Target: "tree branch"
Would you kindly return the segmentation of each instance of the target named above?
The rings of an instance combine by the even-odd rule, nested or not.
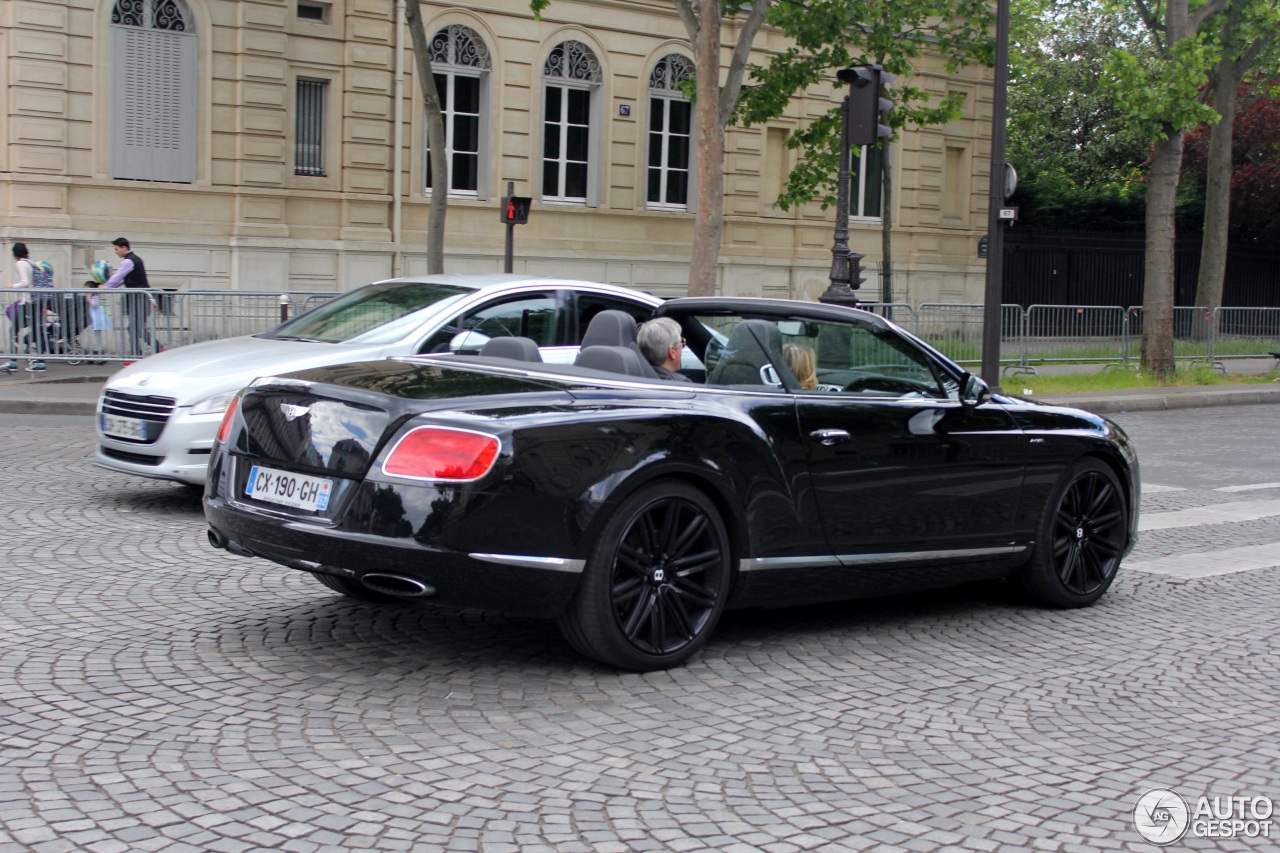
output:
[[[753,5],[739,33],[734,49],[725,84],[720,92],[719,107],[722,123],[727,123],[737,104],[753,42],[764,20],[772,0],[753,0]]]
[[[679,16],[685,27],[691,43],[696,42],[698,32],[700,24],[696,9],[689,0],[673,0],[674,5]]]
[[[1148,5],[1145,0],[1134,0],[1136,6],[1145,26],[1155,39],[1157,43],[1157,48],[1164,50],[1160,43],[1160,34],[1163,30],[1163,26],[1158,17]]]
[[[1188,32],[1193,33],[1198,30],[1200,26],[1206,19],[1223,11],[1226,7],[1226,0],[1209,0],[1205,4],[1193,12],[1189,12],[1187,19]]]

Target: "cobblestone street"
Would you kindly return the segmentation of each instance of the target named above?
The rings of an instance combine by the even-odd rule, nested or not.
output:
[[[1118,416],[1137,443],[1145,475],[1144,520],[1156,519],[1109,594],[1091,610],[1049,611],[1022,604],[1002,588],[986,586],[867,602],[727,616],[706,650],[683,669],[646,675],[624,674],[586,663],[570,650],[553,623],[358,603],[338,596],[297,571],[211,549],[196,492],[171,484],[133,479],[93,467],[90,418],[0,416],[0,505],[7,528],[0,555],[7,581],[0,605],[0,851],[316,851],[329,850],[572,851],[1031,850],[1155,850],[1133,828],[1134,803],[1146,791],[1171,788],[1192,803],[1200,796],[1280,796],[1280,559],[1268,567],[1265,555],[1280,542],[1280,458],[1272,405]],[[1170,557],[1247,548],[1264,556],[1257,568],[1168,569]],[[1273,838],[1197,839],[1189,836],[1173,849],[1275,850]],[[1164,513],[1228,505],[1242,520],[1203,520]]]

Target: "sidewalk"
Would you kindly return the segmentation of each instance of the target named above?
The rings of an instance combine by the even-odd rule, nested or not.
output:
[[[94,415],[104,381],[121,367],[118,363],[73,366],[56,362],[48,362],[48,370],[40,374],[27,373],[21,368],[14,374],[0,374],[0,414]],[[1075,394],[1045,395],[1028,398],[1039,402],[1080,408],[1097,414],[1266,403],[1280,403],[1280,382],[1267,384],[1145,388]],[[1016,377],[1010,377],[1002,384],[1007,393],[1016,393],[1020,388]]]

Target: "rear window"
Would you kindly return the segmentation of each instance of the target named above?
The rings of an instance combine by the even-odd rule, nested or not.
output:
[[[387,283],[369,285],[338,297],[262,335],[267,338],[337,343],[382,344],[400,340],[420,325],[428,313],[474,290],[468,287],[437,283]]]

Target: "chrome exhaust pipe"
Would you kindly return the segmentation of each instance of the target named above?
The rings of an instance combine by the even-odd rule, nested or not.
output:
[[[217,549],[224,550],[235,555],[245,557],[256,557],[258,555],[236,542],[229,539],[220,531],[211,527],[207,531],[207,537],[211,546]]]
[[[403,598],[424,598],[434,596],[436,592],[435,588],[419,580],[405,576],[385,573],[365,573],[359,578],[363,585],[374,591],[388,595]]]

